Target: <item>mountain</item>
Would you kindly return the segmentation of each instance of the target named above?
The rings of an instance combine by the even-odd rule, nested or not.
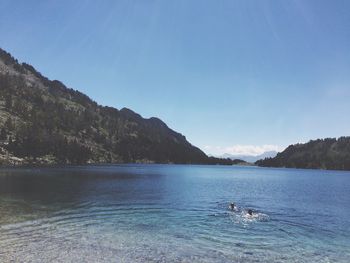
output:
[[[254,163],[259,160],[262,159],[275,157],[277,154],[277,152],[275,151],[268,151],[258,155],[235,155],[226,153],[218,157],[221,158],[228,158],[232,160],[236,159],[240,159],[246,162],[250,163]]]
[[[0,49],[0,164],[53,164],[57,163],[70,164],[101,163],[163,163],[206,164],[221,163],[228,164],[227,160],[217,159],[211,159],[202,151],[189,143],[183,135],[172,130],[164,122],[157,118],[146,119],[126,107],[120,110],[110,107],[101,106],[79,91],[68,88],[59,81],[46,78],[29,64],[20,63],[4,50]]]
[[[303,168],[329,169],[336,170],[350,170],[350,137],[340,137],[339,139],[331,138],[312,140],[304,144],[297,144],[288,146],[283,152],[279,153],[273,158],[267,158],[256,162],[257,166],[274,167]]]

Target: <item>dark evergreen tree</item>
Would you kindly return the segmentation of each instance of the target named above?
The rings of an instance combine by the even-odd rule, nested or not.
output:
[[[8,110],[12,109],[12,96],[10,94],[6,94],[5,97],[5,105],[6,109],[10,109]]]
[[[5,129],[6,128],[2,128],[0,132],[0,140],[2,140],[3,141],[7,139],[7,133]]]

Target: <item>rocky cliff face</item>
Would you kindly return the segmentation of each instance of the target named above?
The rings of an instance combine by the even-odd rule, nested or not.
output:
[[[81,92],[68,88],[56,79],[52,81],[43,76],[29,64],[20,63],[4,50],[0,49],[0,162],[4,164],[19,163],[109,163],[132,162],[167,163],[208,163],[209,159],[202,151],[189,143],[184,136],[172,130],[163,122],[156,118],[146,119],[129,109],[124,108],[120,110],[99,105]]]

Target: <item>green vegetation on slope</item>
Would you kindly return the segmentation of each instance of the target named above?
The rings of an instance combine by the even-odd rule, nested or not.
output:
[[[257,161],[256,164],[260,166],[271,167],[305,168],[327,169],[342,170],[350,170],[350,137],[341,137],[338,139],[332,138],[313,140],[307,143],[291,145],[282,152],[278,153],[276,157]]]
[[[118,110],[114,108],[101,106],[80,92],[66,87],[59,81],[52,81],[44,77],[31,66],[24,63],[20,64],[8,53],[0,49],[0,163],[7,164],[42,163],[117,163],[126,162],[169,163],[221,163],[230,164],[225,160],[217,159],[212,161],[199,149],[191,145],[184,136],[168,128],[166,124],[157,118],[144,119],[139,115],[128,109]]]

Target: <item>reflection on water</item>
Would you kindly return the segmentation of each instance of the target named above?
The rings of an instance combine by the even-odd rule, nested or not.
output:
[[[92,166],[61,168],[21,169],[0,169],[0,262],[183,262],[347,262],[350,255],[350,208],[350,173],[307,170],[279,169],[266,169],[249,167],[194,166],[149,165],[124,165],[120,166]],[[228,205],[231,201],[239,205],[236,211],[229,210]],[[247,209],[253,209],[253,216],[247,215]]]

